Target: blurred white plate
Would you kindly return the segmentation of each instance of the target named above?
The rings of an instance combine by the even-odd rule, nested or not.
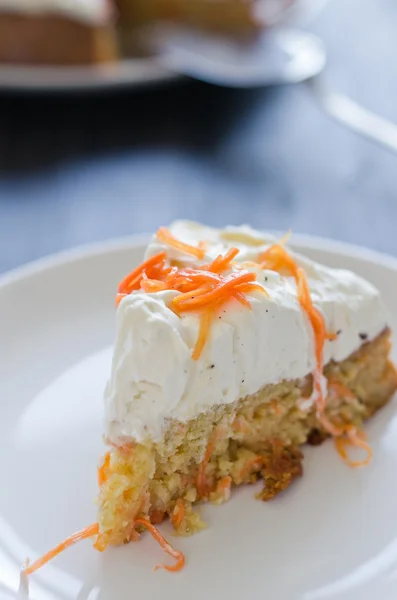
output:
[[[353,471],[340,461],[330,441],[317,448],[305,448],[305,475],[286,492],[267,504],[255,500],[253,486],[235,492],[230,502],[221,507],[202,507],[209,529],[190,538],[175,538],[173,543],[187,555],[187,565],[181,573],[152,572],[152,566],[165,557],[148,534],[141,541],[99,554],[87,540],[72,548],[30,578],[30,600],[128,600],[132,598],[172,600],[228,599],[311,600],[391,600],[397,599],[397,430],[396,401],[378,414],[367,427],[375,456],[370,467]],[[0,598],[26,600],[25,590],[19,588],[19,568],[28,555],[33,560],[67,536],[95,520],[96,463],[103,451],[101,439],[102,391],[109,371],[114,330],[114,293],[118,280],[143,257],[144,239],[132,239],[79,250],[38,262],[3,277],[0,283],[0,469],[2,480],[0,491]],[[314,238],[296,237],[295,246],[308,255],[331,266],[349,267],[378,285],[391,312],[391,327],[397,328],[397,260],[362,249]],[[170,535],[167,523],[161,529]]]
[[[169,70],[156,62],[155,58],[125,58],[114,64],[101,66],[58,67],[44,66],[17,66],[0,64],[0,90],[28,92],[48,92],[67,91],[71,92],[86,91],[96,91],[117,88],[140,88],[174,81],[181,79],[180,75]],[[329,0],[266,0],[271,4],[285,6],[284,13],[280,10],[275,21],[285,21],[292,26],[306,23],[308,18],[315,15]],[[294,3],[289,7],[290,1]]]

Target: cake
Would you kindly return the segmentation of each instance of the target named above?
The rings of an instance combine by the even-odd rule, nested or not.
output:
[[[115,14],[112,6],[108,0],[0,0],[0,63],[15,64],[32,64],[71,65],[94,64],[114,61],[118,56],[118,52],[114,20]]]
[[[132,0],[0,0],[0,63],[34,65],[82,65],[112,62],[119,58],[121,46],[128,55],[132,48],[137,51],[137,40],[134,34],[140,26],[159,21],[171,21],[233,33],[252,32],[259,29],[271,20],[273,2],[267,0],[263,2],[256,0]],[[285,0],[286,6],[292,0]]]
[[[153,0],[149,2],[145,0],[116,0],[122,25],[130,27],[149,23],[158,20],[180,22],[222,32],[242,33],[256,31],[265,24],[265,18],[270,15],[269,6],[273,4],[267,0],[217,0]],[[286,0],[283,4],[287,5],[291,2]],[[264,10],[260,11],[259,7],[264,5]]]
[[[98,470],[100,492],[98,522],[66,541],[66,545],[95,534],[97,550],[137,539],[146,527],[177,561],[166,569],[177,570],[184,565],[184,557],[170,546],[155,527],[168,517],[178,535],[189,535],[206,527],[195,505],[207,501],[218,505],[228,500],[238,485],[264,482],[256,497],[266,502],[284,490],[302,473],[302,446],[307,443],[315,445],[332,436],[339,453],[349,466],[367,465],[372,454],[363,429],[364,422],[390,400],[397,387],[396,371],[390,360],[390,333],[387,314],[378,291],[368,282],[349,271],[328,268],[297,254],[287,246],[287,238],[278,239],[245,226],[218,230],[182,220],[158,231],[147,248],[144,262],[123,279],[117,293],[117,334],[110,377],[105,392],[105,438],[108,448]],[[65,547],[65,543],[28,568],[29,574]]]

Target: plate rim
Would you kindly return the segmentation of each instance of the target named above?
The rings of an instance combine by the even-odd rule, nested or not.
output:
[[[126,236],[112,237],[101,241],[79,244],[61,251],[49,254],[6,271],[0,275],[0,290],[26,278],[33,277],[43,272],[69,264],[80,262],[88,258],[94,258],[103,255],[118,253],[129,248],[135,249],[148,243],[154,233],[137,233]],[[397,272],[397,258],[392,255],[357,244],[309,234],[299,233],[292,233],[290,246],[298,248],[306,248],[328,252],[334,255],[348,256],[392,269]],[[270,229],[265,232],[276,236],[284,234],[277,230]]]
[[[138,88],[152,86],[158,84],[175,82],[185,79],[182,75],[172,71],[160,64],[152,57],[144,57],[140,58],[121,58],[114,63],[93,65],[64,66],[60,69],[53,65],[14,65],[0,64],[0,92],[44,92],[48,93],[67,92],[85,92],[129,87]],[[134,70],[140,67],[139,72]]]

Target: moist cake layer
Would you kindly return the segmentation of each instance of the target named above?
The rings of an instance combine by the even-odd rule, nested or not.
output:
[[[305,378],[264,386],[259,392],[227,405],[219,404],[185,424],[170,420],[163,442],[146,446],[136,444],[111,451],[105,482],[100,491],[100,518],[101,544],[119,544],[129,539],[134,531],[134,519],[138,515],[150,516],[152,522],[158,522],[169,514],[179,534],[188,534],[198,530],[204,526],[199,516],[192,511],[191,505],[204,498],[219,503],[229,498],[231,486],[254,482],[259,478],[264,479],[264,487],[259,496],[266,501],[289,485],[302,471],[299,446],[306,442],[317,443],[326,437],[327,433],[318,421],[313,407],[308,410],[305,401],[312,393],[312,377],[308,374]],[[324,370],[328,383],[327,414],[331,420],[348,423],[359,429],[364,421],[387,402],[396,389],[396,371],[388,359],[390,346],[389,335],[387,330],[374,340],[365,344],[343,362],[330,361]],[[176,510],[183,501],[183,520],[175,519]]]
[[[75,65],[106,62],[115,60],[118,54],[116,41],[114,32],[111,27],[104,24],[93,25],[64,16],[54,15],[46,15],[28,16],[17,13],[0,13],[0,62],[15,64],[28,64]]]
[[[106,425],[105,434],[112,443],[118,444],[134,440],[142,444],[162,441],[165,423],[170,420],[186,423],[215,406],[232,404],[240,399],[256,393],[265,386],[303,377],[314,370],[316,361],[312,326],[298,298],[296,284],[293,278],[262,268],[257,262],[258,256],[277,240],[248,227],[230,228],[218,230],[187,222],[177,222],[169,228],[179,240],[197,246],[200,242],[206,251],[201,260],[165,244],[155,236],[148,249],[146,258],[164,250],[173,264],[195,267],[213,260],[233,246],[239,250],[232,273],[243,267],[256,274],[257,283],[267,290],[269,297],[256,291],[250,294],[251,311],[235,302],[220,310],[212,322],[210,336],[198,360],[193,360],[192,353],[199,332],[199,316],[191,313],[177,316],[168,306],[179,292],[169,290],[152,294],[137,290],[122,300],[117,313],[117,335],[111,375],[105,394]],[[328,332],[335,333],[335,339],[324,342],[324,362],[343,361],[366,341],[374,339],[387,325],[387,315],[378,291],[368,282],[348,271],[327,268],[289,251],[298,265],[305,269],[314,305],[322,312]]]
[[[181,22],[196,26],[224,31],[247,33],[263,27],[266,23],[270,25],[274,18],[274,11],[270,12],[268,2],[263,3],[256,0],[224,0],[220,1],[196,0],[141,0],[116,0],[120,12],[122,25],[129,27],[161,20]]]

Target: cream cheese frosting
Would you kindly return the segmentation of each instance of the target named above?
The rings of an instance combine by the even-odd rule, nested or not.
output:
[[[233,302],[217,314],[211,326],[210,336],[199,359],[195,361],[190,357],[197,339],[199,318],[191,314],[178,317],[167,306],[178,292],[168,291],[154,293],[134,292],[122,300],[117,311],[117,335],[110,378],[105,391],[105,435],[114,443],[133,439],[140,443],[161,440],[167,423],[170,419],[186,422],[215,405],[232,403],[259,390],[265,385],[303,377],[315,369],[314,337],[312,328],[299,302],[294,279],[250,264],[249,269],[256,272],[258,282],[269,292],[269,298],[259,292],[249,294],[252,310]],[[305,270],[314,304],[323,314],[328,332],[337,332],[337,340],[324,342],[324,362],[344,360],[366,340],[374,339],[387,325],[387,315],[379,293],[370,283],[349,271],[328,268],[290,251],[295,260]],[[170,226],[170,231],[180,240],[195,245],[200,241],[206,244],[206,254],[203,262],[162,244],[154,237],[146,252],[147,258],[164,249],[169,257],[184,264],[195,265],[213,260],[232,246],[240,249],[237,261],[255,261],[260,253],[277,240],[273,237],[245,226],[217,230],[194,223],[179,221]]]
[[[0,0],[0,12],[5,12],[20,13],[26,15],[36,16],[46,14],[57,15],[59,14],[89,24],[97,24],[104,23],[109,19],[112,14],[111,3],[107,0]]]

